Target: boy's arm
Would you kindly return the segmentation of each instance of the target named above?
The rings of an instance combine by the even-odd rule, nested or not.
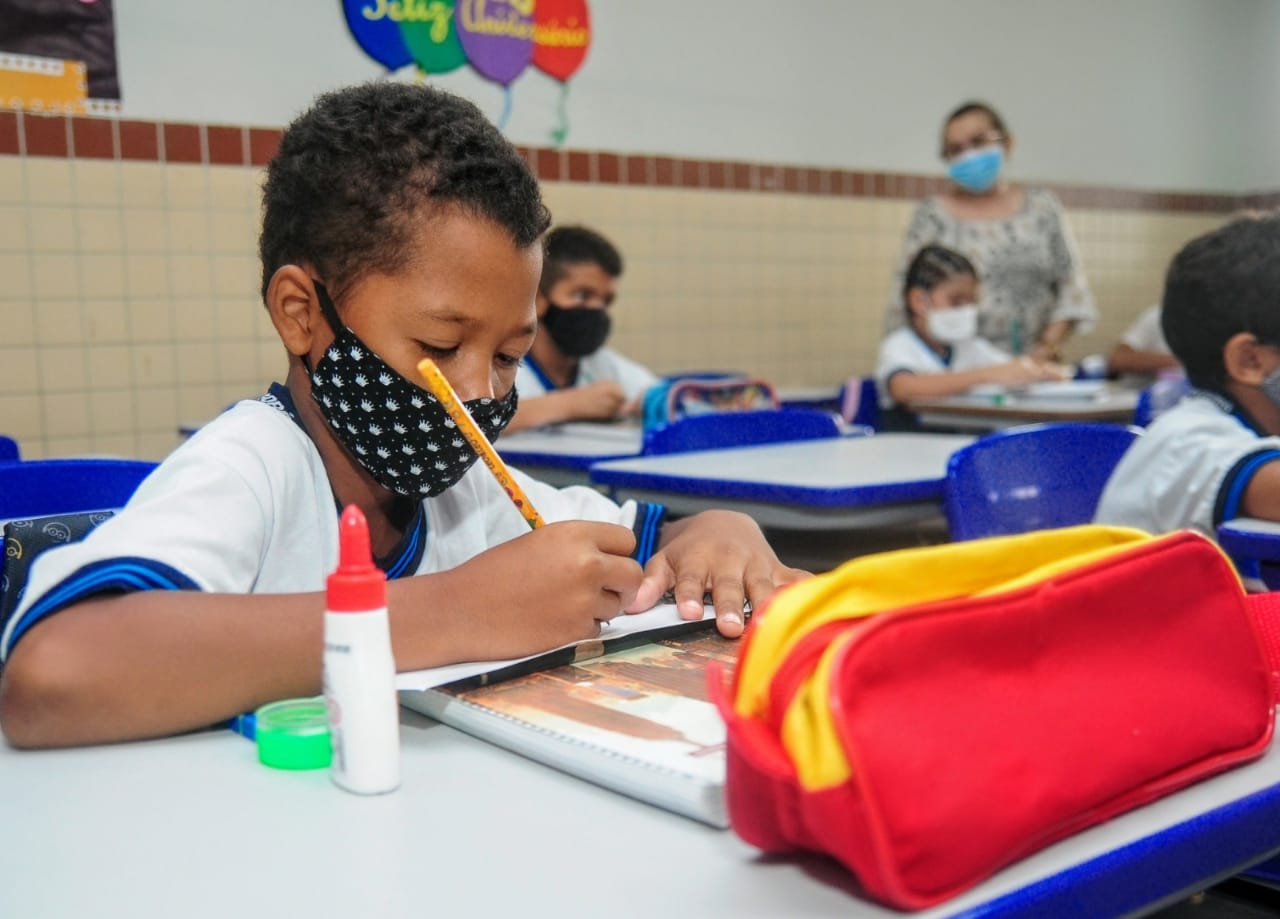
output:
[[[978,384],[996,384],[1010,386],[1018,386],[1040,381],[1062,380],[1063,374],[1059,365],[1037,362],[1027,357],[992,366],[960,371],[946,371],[934,373],[897,372],[888,379],[888,391],[896,403],[903,404],[919,399],[959,394]]]
[[[515,415],[506,430],[510,432],[574,420],[607,420],[616,417],[622,410],[625,400],[625,393],[616,382],[605,380],[582,386],[559,390],[543,395],[520,400]]]
[[[1154,374],[1163,369],[1179,367],[1179,361],[1171,354],[1137,349],[1123,342],[1116,345],[1108,355],[1107,364],[1108,374]]]
[[[1276,521],[1280,521],[1280,460],[1273,459],[1260,466],[1253,474],[1243,493],[1238,515]]]
[[[175,591],[144,591],[85,600],[38,621],[11,650],[0,678],[0,725],[12,744],[23,747],[65,746],[151,737],[202,728],[277,699],[318,694],[321,688],[324,597],[322,593],[241,595]],[[418,669],[451,662],[524,656],[597,634],[599,621],[610,619],[635,600],[641,569],[629,555],[635,545],[631,530],[612,524],[578,521],[550,525],[498,546],[449,571],[389,582],[388,604],[397,669]]]
[[[687,619],[702,618],[705,593],[712,593],[719,631],[728,637],[742,635],[744,599],[757,609],[780,587],[809,576],[807,572],[784,565],[772,550],[756,522],[744,514],[728,511],[714,510],[665,524],[658,550],[645,566],[645,577],[628,612],[640,612],[651,608],[666,591],[673,590],[680,615]]]

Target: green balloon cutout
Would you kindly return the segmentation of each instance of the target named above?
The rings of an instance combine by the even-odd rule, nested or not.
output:
[[[425,73],[441,74],[456,70],[468,61],[460,43],[454,23],[455,3],[451,0],[430,0],[407,6],[410,14],[398,22],[402,39],[417,66]]]

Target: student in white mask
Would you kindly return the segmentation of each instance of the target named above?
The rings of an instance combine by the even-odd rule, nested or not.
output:
[[[915,424],[902,407],[913,400],[961,393],[977,384],[1020,386],[1039,381],[1064,379],[1065,372],[1061,366],[1026,356],[1016,359],[978,335],[979,283],[974,265],[964,255],[942,246],[929,244],[920,250],[908,265],[901,294],[907,324],[888,335],[881,343],[875,374],[882,406],[882,427],[909,428]]]

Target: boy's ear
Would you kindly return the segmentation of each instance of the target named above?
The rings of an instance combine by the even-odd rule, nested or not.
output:
[[[310,272],[297,265],[285,265],[276,270],[269,283],[266,296],[266,302],[272,322],[287,350],[293,355],[302,356],[311,353],[316,332],[326,326],[316,298]]]
[[[546,315],[550,301],[543,293],[540,287],[535,294],[535,302],[536,316],[539,321]]]
[[[1259,386],[1266,375],[1268,366],[1261,353],[1262,345],[1251,332],[1239,332],[1228,339],[1223,348],[1223,357],[1224,367],[1228,380],[1250,386]]]

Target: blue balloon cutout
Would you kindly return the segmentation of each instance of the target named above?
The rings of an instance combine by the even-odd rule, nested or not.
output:
[[[390,70],[394,70],[413,62],[412,55],[402,39],[399,26],[388,14],[389,0],[342,0],[347,25],[356,41],[367,54]]]

